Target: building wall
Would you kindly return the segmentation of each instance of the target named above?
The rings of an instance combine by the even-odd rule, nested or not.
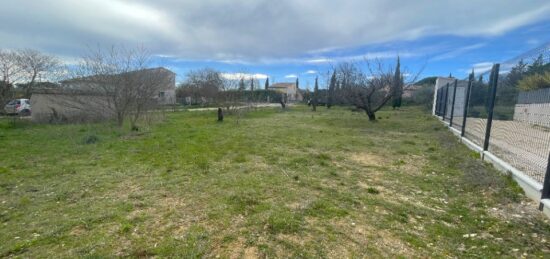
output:
[[[176,90],[174,89],[167,89],[169,90],[165,90],[159,91],[159,96],[157,99],[158,103],[162,105],[176,104]],[[162,97],[160,96],[160,92],[162,92],[164,93]]]
[[[110,106],[106,97],[87,95],[75,95],[44,93],[33,93],[33,94],[30,100],[32,109],[31,117],[34,122],[44,123],[67,122],[84,122],[99,121],[112,118],[114,117],[114,113]]]
[[[514,121],[526,122],[535,125],[545,126],[550,128],[550,103],[536,103],[532,104],[516,104],[514,112]]]
[[[443,77],[439,77],[436,79],[436,83],[434,87],[434,99],[433,97],[434,102],[433,103],[432,114],[435,115],[435,111],[437,98],[437,90],[444,86],[446,86],[447,83],[451,84],[454,83],[455,78]]]

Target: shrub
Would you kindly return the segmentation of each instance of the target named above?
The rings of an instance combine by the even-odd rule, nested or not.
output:
[[[535,74],[527,76],[520,80],[518,84],[518,88],[521,90],[527,91],[545,88],[550,88],[550,71],[540,74]]]
[[[432,85],[423,85],[422,87],[412,92],[410,96],[403,99],[403,102],[408,105],[420,105],[426,109],[428,110],[432,108],[434,91],[434,86]]]

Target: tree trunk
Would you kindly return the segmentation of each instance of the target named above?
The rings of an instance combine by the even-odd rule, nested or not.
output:
[[[371,111],[366,110],[367,115],[369,119],[369,121],[376,121],[376,117],[374,112],[369,112]]]
[[[122,127],[123,125],[124,120],[124,116],[123,114],[119,112],[118,114],[117,112],[117,125],[118,127]]]

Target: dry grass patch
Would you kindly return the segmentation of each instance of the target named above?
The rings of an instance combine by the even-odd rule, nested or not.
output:
[[[351,160],[359,164],[364,166],[379,167],[384,166],[388,164],[388,159],[382,156],[376,154],[368,153],[362,152],[364,153],[354,153],[349,156]]]

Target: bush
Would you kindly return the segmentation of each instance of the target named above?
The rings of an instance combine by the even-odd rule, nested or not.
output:
[[[434,86],[432,85],[423,85],[423,86],[416,90],[412,92],[411,96],[403,99],[404,104],[409,105],[420,105],[428,110],[432,108],[434,91]]]
[[[518,82],[518,88],[521,90],[527,91],[540,89],[545,88],[550,88],[550,71],[540,74],[535,74],[524,77],[523,79]]]

